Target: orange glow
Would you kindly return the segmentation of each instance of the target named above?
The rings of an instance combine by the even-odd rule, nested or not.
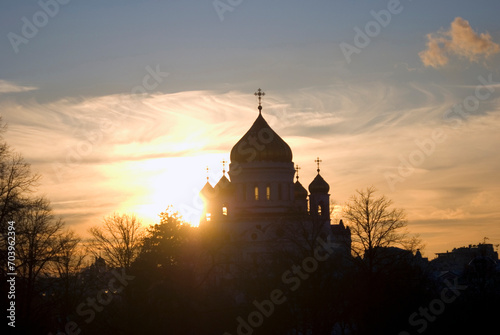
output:
[[[160,158],[128,163],[122,171],[134,179],[132,184],[136,185],[137,193],[123,204],[119,211],[136,213],[138,217],[142,218],[145,224],[152,224],[158,222],[158,215],[172,205],[174,211],[178,211],[184,220],[194,226],[198,226],[203,211],[203,202],[199,196],[199,192],[206,181],[207,173],[205,167],[209,166],[209,181],[214,186],[222,175],[222,167],[220,161],[227,158],[226,154],[215,153],[183,157]]]

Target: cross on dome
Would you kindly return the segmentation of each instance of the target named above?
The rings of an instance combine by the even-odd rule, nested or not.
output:
[[[259,109],[259,113],[261,113],[262,108],[261,103],[262,96],[265,96],[265,92],[263,92],[260,88],[253,94],[258,97],[259,104],[258,109]]]
[[[317,169],[318,175],[320,171],[320,167],[319,166],[322,161],[318,156],[317,159],[316,158],[315,163],[317,163]]]
[[[224,175],[226,171],[225,170],[225,164],[228,162],[226,160],[222,160],[221,162],[223,166],[223,175]]]
[[[296,175],[296,179],[298,182],[299,176],[299,171],[301,168],[297,165],[295,167]]]

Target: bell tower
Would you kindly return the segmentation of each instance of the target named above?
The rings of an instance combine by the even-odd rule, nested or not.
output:
[[[310,193],[309,198],[309,210],[311,217],[318,219],[324,220],[330,222],[330,210],[329,206],[330,198],[329,191],[330,187],[328,183],[324,180],[320,174],[320,164],[322,161],[318,158],[314,161],[317,165],[317,174],[313,181],[310,184],[308,188]]]

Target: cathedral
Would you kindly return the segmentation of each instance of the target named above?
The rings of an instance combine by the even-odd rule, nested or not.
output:
[[[262,114],[261,97],[265,94],[259,89],[255,94],[259,100],[258,115],[251,127],[233,147],[230,153],[230,162],[228,172],[223,167],[223,175],[214,187],[208,181],[199,193],[204,202],[204,209],[200,224],[200,228],[209,225],[227,233],[227,240],[238,244],[242,249],[240,257],[247,260],[258,255],[264,255],[279,248],[291,248],[299,240],[304,242],[316,238],[329,239],[337,244],[339,252],[350,254],[351,233],[341,220],[338,224],[330,224],[330,186],[320,174],[320,160],[316,158],[317,174],[306,190],[299,181],[298,166],[294,166],[291,147],[269,126]]]

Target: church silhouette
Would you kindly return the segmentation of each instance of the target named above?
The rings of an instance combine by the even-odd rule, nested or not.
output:
[[[350,255],[351,234],[349,227],[344,226],[342,220],[337,224],[331,224],[330,215],[330,187],[320,174],[320,159],[316,158],[317,174],[306,190],[299,181],[298,166],[294,167],[292,151],[290,147],[269,125],[263,117],[261,99],[264,94],[260,89],[254,94],[259,98],[258,116],[250,128],[231,149],[229,170],[226,177],[225,164],[222,177],[213,188],[208,180],[200,192],[205,205],[199,227],[210,227],[225,233],[227,243],[239,244],[238,252],[233,251],[231,257],[235,261],[242,261],[264,255],[277,249],[290,249],[297,245],[297,240],[302,243],[319,238],[326,239],[335,244],[339,252]]]

